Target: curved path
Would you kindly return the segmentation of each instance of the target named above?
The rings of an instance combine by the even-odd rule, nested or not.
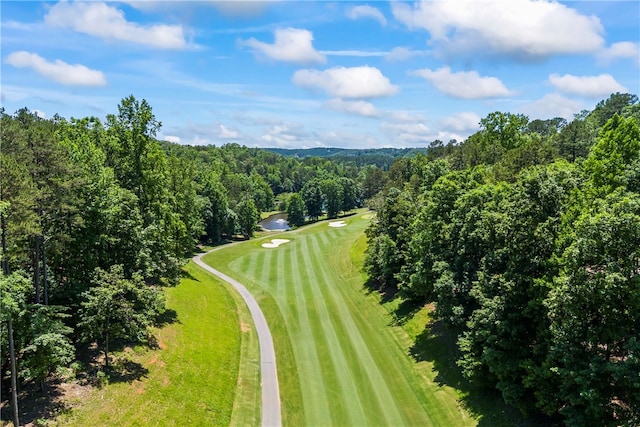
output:
[[[275,353],[273,343],[272,337],[263,313],[256,301],[243,284],[204,263],[201,258],[210,252],[200,254],[194,257],[193,261],[198,265],[234,287],[239,292],[249,309],[255,325],[258,337],[260,350],[260,367],[262,391],[262,426],[269,427],[281,427],[281,412]]]

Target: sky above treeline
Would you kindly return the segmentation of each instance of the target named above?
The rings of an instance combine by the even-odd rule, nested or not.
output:
[[[640,92],[640,1],[445,0],[431,1],[195,1],[47,2],[2,0],[1,5],[1,104],[9,114],[24,106],[43,116],[84,117],[114,114],[121,99],[129,95],[148,100],[162,126],[158,139],[194,145],[237,143],[257,147],[307,148],[320,146],[359,148],[426,146],[434,140],[463,139],[478,130],[479,119],[494,111],[526,114],[530,119],[569,118],[616,92]]]

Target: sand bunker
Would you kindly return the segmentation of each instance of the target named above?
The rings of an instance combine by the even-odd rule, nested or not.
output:
[[[262,247],[269,248],[276,248],[285,243],[291,242],[289,241],[291,240],[283,239],[272,239],[271,242],[262,244]]]
[[[346,221],[333,221],[335,222],[330,222],[328,225],[331,227],[343,227],[347,225],[345,222]]]

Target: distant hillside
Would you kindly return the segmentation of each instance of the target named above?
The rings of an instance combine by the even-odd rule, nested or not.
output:
[[[331,148],[317,147],[319,148],[299,149],[265,148],[265,150],[279,154],[286,157],[297,157],[301,158],[308,157],[347,157],[351,156],[355,157],[366,156],[386,156],[394,158],[410,156],[420,153],[426,153],[427,148],[391,148],[369,149],[357,149]]]

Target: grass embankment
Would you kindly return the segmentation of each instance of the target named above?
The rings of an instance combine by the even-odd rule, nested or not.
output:
[[[258,346],[250,315],[240,297],[226,286],[190,262],[185,268],[185,277],[178,286],[166,289],[167,307],[176,318],[154,332],[160,348],[153,350],[143,347],[137,347],[113,356],[127,359],[139,368],[139,378],[122,381],[113,381],[99,389],[93,389],[77,408],[56,420],[58,424],[83,426],[92,425],[230,425],[255,425],[259,423],[260,405]]]
[[[276,236],[291,241],[275,249],[262,248],[261,244],[270,240],[274,235],[224,248],[205,257],[205,261],[245,284],[255,296],[265,313],[273,335],[276,349],[284,425],[444,425],[449,426],[474,425],[477,421],[459,404],[460,393],[453,388],[436,383],[433,363],[426,361],[417,364],[409,354],[412,341],[401,326],[391,326],[395,320],[379,302],[379,297],[363,289],[363,277],[358,264],[364,250],[363,233],[369,219],[360,213],[345,220],[347,227],[333,228],[324,222]]]

